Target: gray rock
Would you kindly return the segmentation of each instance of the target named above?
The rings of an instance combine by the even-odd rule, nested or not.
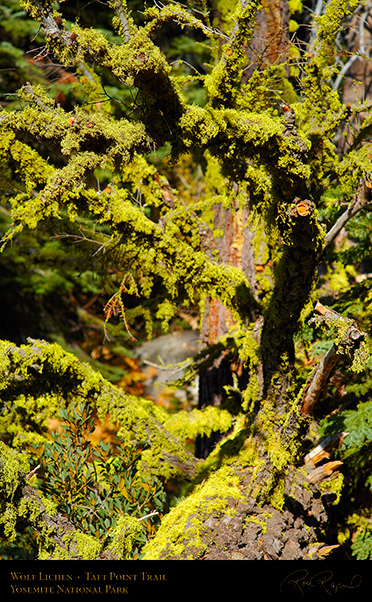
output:
[[[141,371],[149,376],[144,383],[145,389],[145,394],[157,401],[163,394],[169,384],[183,376],[185,371],[181,364],[189,358],[192,358],[199,350],[199,332],[194,330],[188,330],[184,331],[175,331],[169,334],[161,336],[146,342],[136,349],[135,355],[139,358]],[[181,390],[173,391],[173,396],[177,399],[182,402],[196,403],[198,394],[198,384],[196,379],[194,382],[186,386]]]

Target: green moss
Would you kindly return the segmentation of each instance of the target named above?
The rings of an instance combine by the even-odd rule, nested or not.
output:
[[[234,515],[234,510],[228,505],[231,499],[238,500],[243,497],[238,485],[240,480],[229,467],[223,467],[208,477],[206,482],[196,488],[194,492],[182,501],[163,518],[161,525],[155,536],[143,549],[143,560],[151,560],[172,558],[195,559],[200,558],[206,550],[207,546],[204,540],[205,531],[204,522],[209,517],[217,517],[221,515]]]
[[[73,530],[62,537],[64,547],[54,543],[54,548],[52,552],[46,549],[42,550],[39,555],[39,560],[71,560],[71,557],[80,560],[96,560],[99,555],[101,548],[101,544],[94,537],[78,531]]]
[[[257,10],[261,7],[261,3],[255,0],[251,0],[244,7],[238,2],[235,14],[231,14],[230,23],[239,23],[239,27],[230,43],[223,46],[223,55],[211,73],[206,76],[205,81],[205,86],[207,90],[210,102],[214,106],[233,106],[237,101],[239,94],[239,87],[242,76],[242,71],[246,64],[246,57],[244,51],[245,46],[249,43],[253,32],[255,17]]]
[[[281,471],[289,465],[291,459],[290,454],[287,449],[285,449],[281,440],[279,433],[272,433],[272,435],[268,437],[268,450],[269,456],[274,468],[275,468]]]
[[[333,505],[337,505],[341,498],[342,493],[344,486],[344,474],[338,473],[330,478],[320,482],[318,486],[322,494],[329,496],[329,495],[334,496],[332,503]]]
[[[24,476],[28,470],[28,463],[24,456],[11,449],[0,440],[0,490],[2,499],[12,501],[15,493],[22,481]]]
[[[289,27],[289,32],[292,33],[298,30],[299,26],[299,25],[295,20],[291,19],[290,18],[288,29]]]
[[[244,520],[243,524],[243,528],[246,528],[249,523],[253,523],[259,525],[261,528],[263,536],[266,533],[267,529],[267,520],[273,516],[273,514],[267,511],[266,511],[261,514],[255,515],[248,515]]]
[[[288,5],[290,13],[291,14],[297,13],[301,13],[303,8],[302,1],[303,0],[289,0]]]
[[[131,560],[133,557],[133,549],[142,530],[141,524],[136,518],[126,515],[119,518],[117,524],[110,532],[110,537],[113,539],[107,548],[115,555],[116,560]]]
[[[56,508],[54,504],[45,499],[39,494],[35,498],[31,496],[25,497],[17,495],[26,482],[25,478],[29,470],[29,463],[24,455],[11,449],[2,442],[0,442],[0,496],[1,500],[0,505],[0,523],[3,527],[5,536],[9,542],[15,541],[19,536],[17,529],[19,523],[24,521],[29,522],[41,533],[44,540],[49,539],[50,531],[45,522],[39,518],[42,513],[46,512],[52,517],[56,512]]]
[[[237,0],[217,0],[214,4],[218,13],[213,24],[216,27],[220,27],[220,19],[224,23],[227,31],[231,30],[235,26],[234,17],[238,4]]]
[[[180,411],[167,420],[164,425],[166,429],[177,437],[181,441],[185,443],[188,438],[193,439],[198,435],[210,436],[214,432],[218,431],[224,433],[230,429],[232,424],[232,415],[226,410],[217,407],[210,406],[201,410],[194,409],[190,411]]]
[[[284,476],[281,476],[275,486],[273,491],[271,493],[269,500],[272,507],[280,511],[282,511],[285,504],[285,481]]]
[[[351,14],[359,4],[359,0],[353,0],[350,2],[346,0],[332,0],[327,6],[325,13],[317,18],[318,32],[318,38],[320,45],[317,55],[317,59],[320,64],[322,60],[327,65],[331,64],[334,58],[335,43],[336,35],[340,28],[341,21],[347,16]]]
[[[239,357],[244,362],[244,366],[249,370],[249,380],[247,386],[244,390],[242,396],[242,409],[249,413],[249,410],[253,412],[256,404],[261,398],[262,393],[259,378],[259,374],[261,359],[260,346],[254,331],[254,326],[249,326],[236,335],[237,348],[239,349]]]
[[[372,355],[371,346],[369,340],[364,340],[360,345],[354,352],[352,361],[351,366],[351,370],[357,373],[361,372],[365,370]]]
[[[94,560],[98,557],[101,546],[100,542],[93,537],[83,533],[75,531],[71,536],[64,536],[64,543],[67,545],[76,545],[78,551],[78,555],[81,560]]]

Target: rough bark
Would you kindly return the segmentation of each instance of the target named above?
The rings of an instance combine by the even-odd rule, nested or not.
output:
[[[216,241],[220,262],[229,265],[240,268],[249,281],[253,301],[255,296],[254,260],[250,230],[247,226],[248,210],[242,211],[235,206],[235,210],[223,208],[222,203],[215,205],[214,224],[215,229],[223,230],[223,236]],[[223,353],[213,361],[211,366],[202,371],[199,376],[199,398],[198,405],[200,409],[209,405],[222,406],[227,397],[225,387],[233,384],[233,371],[239,371],[239,379],[242,384],[248,375],[244,369],[236,363],[237,358],[227,352]],[[201,349],[212,347],[227,334],[229,330],[234,324],[232,312],[218,299],[207,298],[205,308],[203,322],[201,326]],[[221,434],[215,433],[210,437],[198,437],[196,441],[196,457],[205,458],[219,440]],[[247,309],[247,322],[254,317],[255,308],[250,305]]]
[[[222,510],[210,509],[201,502],[193,511],[189,512],[186,523],[176,539],[170,532],[167,540],[166,533],[161,534],[164,545],[158,545],[156,557],[150,545],[145,551],[145,559],[181,560],[179,559],[198,560],[319,560],[338,549],[328,522],[332,505],[337,495],[331,490],[338,473],[331,470],[316,483],[311,480],[311,467],[307,465],[298,469],[290,468],[283,484],[283,491],[286,501],[284,509],[276,508],[271,504],[258,504],[252,492],[255,480],[254,468],[242,470],[236,467],[235,476],[239,475],[240,498],[230,497]],[[171,519],[177,524],[178,518],[176,512]],[[209,505],[213,508],[213,497],[208,497]]]

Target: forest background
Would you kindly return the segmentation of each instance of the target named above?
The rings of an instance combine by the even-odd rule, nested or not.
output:
[[[1,164],[0,347],[0,555],[2,559],[367,559],[372,557],[371,466],[371,215],[372,161],[371,44],[372,8],[368,2],[233,1],[157,2],[49,2],[9,0],[0,4]],[[159,389],[151,384],[169,378]]]

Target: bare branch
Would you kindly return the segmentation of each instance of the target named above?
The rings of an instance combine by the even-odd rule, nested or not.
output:
[[[331,461],[316,468],[312,471],[308,477],[308,480],[312,483],[318,483],[331,476],[336,469],[343,465],[343,461]]]
[[[159,514],[159,512],[157,511],[152,511],[152,512],[144,516],[137,519],[139,521],[145,520],[151,517]]]
[[[353,54],[348,61],[344,63],[333,85],[333,90],[338,90],[345,75],[351,67],[355,60],[366,53],[364,37],[366,21],[370,12],[370,6],[364,12],[361,18],[359,26],[359,51],[357,54]]]
[[[372,203],[371,189],[367,185],[365,179],[359,187],[351,203],[344,213],[337,219],[335,223],[326,235],[324,248],[325,248],[332,243],[341,230],[351,218],[355,216],[360,210]]]
[[[341,356],[337,354],[336,347],[335,344],[326,354],[315,369],[312,375],[309,383],[306,389],[302,402],[302,413],[305,415],[310,415],[319,399],[328,381],[331,372],[339,360]]]
[[[25,478],[26,480],[30,480],[37,472],[41,466],[39,463],[34,469],[27,474]]]

